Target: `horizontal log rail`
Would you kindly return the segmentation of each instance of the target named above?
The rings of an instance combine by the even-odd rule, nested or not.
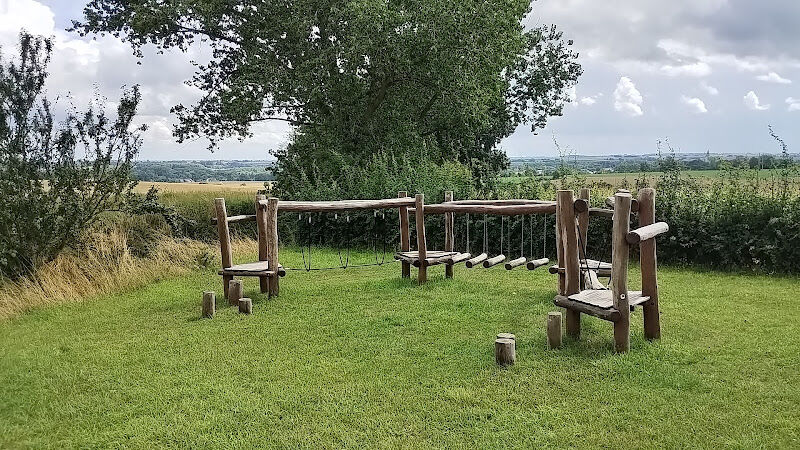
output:
[[[227,223],[233,223],[251,221],[256,221],[256,215],[238,215],[236,216],[231,216],[227,217]],[[217,224],[217,218],[212,218],[211,221],[213,224]]]
[[[403,197],[399,198],[370,200],[352,200],[330,201],[278,201],[278,212],[333,212],[338,211],[361,210],[392,209],[402,207],[408,207],[415,204],[415,199],[410,197]],[[266,208],[267,203],[266,199],[259,202],[259,207]]]
[[[481,214],[510,216],[519,215],[544,214],[554,214],[556,208],[555,204],[541,204],[543,203],[529,204],[490,205],[456,204],[448,203],[425,205],[424,212],[426,215],[451,213],[462,214]],[[409,208],[410,213],[416,210],[413,208]]]
[[[554,201],[524,199],[523,199],[505,199],[501,200],[457,200],[441,203],[448,205],[476,205],[499,206],[519,205],[538,204],[551,204],[555,205]]]
[[[626,236],[626,240],[630,245],[634,245],[643,241],[646,241],[669,231],[669,227],[667,223],[663,222],[658,222],[650,225],[644,226],[628,232]]]

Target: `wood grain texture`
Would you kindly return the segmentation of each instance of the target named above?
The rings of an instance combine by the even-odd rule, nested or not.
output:
[[[215,314],[215,294],[212,290],[203,292],[201,318],[213,318]]]
[[[409,217],[408,206],[399,206],[400,240],[400,248],[402,252],[406,252],[410,250],[410,238]],[[401,278],[410,278],[410,265],[408,262],[402,261]],[[407,198],[407,191],[398,191],[398,198]]]
[[[257,225],[257,235],[258,245],[259,261],[267,261],[267,232],[266,211],[262,208],[259,207],[259,201],[266,200],[266,196],[262,194],[257,194],[255,198],[256,221]],[[269,281],[267,276],[260,276],[259,281],[260,293],[267,293],[269,288]]]
[[[274,268],[280,267],[279,258],[278,214],[279,199],[272,197],[265,201],[259,201],[260,205],[266,203],[265,213],[266,247],[266,251],[269,267]],[[268,283],[268,295],[271,297],[279,295],[279,277],[270,277]]]
[[[567,296],[580,292],[580,268],[578,250],[577,226],[574,208],[574,194],[572,190],[559,190],[557,196],[559,224],[561,231],[563,252],[563,262],[565,283],[564,291]],[[566,333],[577,340],[580,336],[580,311],[568,309],[566,313]]]
[[[279,202],[278,207],[279,212],[329,212],[359,210],[390,209],[398,208],[402,206],[410,207],[414,205],[414,199],[409,197],[401,198],[366,200],[317,201],[283,201]],[[266,207],[266,203],[262,201],[259,205]]]
[[[516,361],[516,357],[515,340],[511,339],[495,339],[495,359],[497,364],[503,366],[513,365]]]
[[[612,268],[611,289],[614,307],[619,313],[619,318],[614,324],[615,351],[622,353],[628,351],[630,347],[630,315],[628,286],[627,285],[629,256],[629,246],[627,240],[627,235],[630,229],[630,219],[631,197],[630,193],[616,193],[615,199],[612,235]]]
[[[472,268],[483,263],[487,258],[488,260],[488,256],[486,253],[482,253],[469,260],[464,264],[468,268]]]
[[[629,231],[626,236],[627,244],[634,245],[641,242],[650,240],[657,236],[665,233],[669,231],[669,227],[667,223],[663,222],[657,222]]]
[[[425,230],[424,205],[424,194],[416,194],[415,199],[415,203],[416,209],[415,216],[417,239],[417,249],[419,259],[423,260],[427,258],[427,246]],[[427,280],[427,266],[423,264],[418,269],[418,284],[424,284]]]
[[[546,323],[547,335],[547,344],[549,349],[557,349],[561,347],[562,343],[562,316],[561,312],[549,312]]]
[[[455,215],[452,213],[445,213],[444,217],[445,233],[445,251],[453,251],[455,238],[454,233],[454,227]],[[452,264],[448,264],[445,268],[445,278],[453,278],[454,268]],[[453,202],[453,191],[446,191],[444,198],[445,202]]]

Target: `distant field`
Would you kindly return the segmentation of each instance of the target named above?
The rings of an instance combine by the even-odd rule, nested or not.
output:
[[[207,183],[195,182],[178,183],[168,182],[140,182],[134,189],[135,192],[144,193],[148,191],[151,186],[155,186],[162,193],[210,192],[246,192],[255,194],[260,189],[264,189],[264,182],[260,181],[225,181],[223,182],[211,182]]]
[[[618,173],[589,174],[581,175],[591,182],[605,182],[614,185],[618,185],[626,181],[630,183],[640,179],[654,180],[663,175],[663,172],[634,172]],[[697,170],[695,171],[685,171],[681,172],[683,176],[687,176],[699,179],[706,179],[711,180],[719,178],[725,172],[721,170]],[[777,171],[768,169],[757,171],[757,176],[765,181],[777,176]],[[529,177],[517,177],[509,176],[501,178],[503,182],[516,183],[522,182]],[[746,174],[756,174],[756,171],[747,171]],[[794,179],[800,182],[800,175]]]

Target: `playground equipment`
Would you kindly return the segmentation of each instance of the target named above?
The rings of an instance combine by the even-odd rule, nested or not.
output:
[[[585,256],[585,231],[584,223],[588,225],[588,214],[583,220],[576,216],[573,206],[573,192],[569,190],[558,191],[557,202],[557,225],[556,234],[558,261],[556,271],[559,275],[559,294],[554,297],[555,304],[566,309],[566,334],[576,339],[580,337],[580,314],[588,314],[614,323],[615,349],[620,352],[628,352],[630,344],[630,311],[635,306],[642,306],[643,310],[645,337],[650,340],[660,338],[660,324],[658,300],[656,245],[653,238],[668,231],[668,225],[663,222],[655,223],[655,190],[646,188],[639,191],[636,207],[639,219],[639,228],[630,231],[630,219],[633,201],[629,192],[618,192],[613,198],[612,258],[610,270],[611,290],[590,285],[582,287],[580,274],[584,271],[579,255],[582,249]],[[638,244],[640,249],[640,262],[642,278],[642,291],[629,291],[627,282],[630,246]]]

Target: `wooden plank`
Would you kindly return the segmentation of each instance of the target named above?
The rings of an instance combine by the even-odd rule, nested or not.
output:
[[[280,201],[278,207],[279,212],[328,212],[358,210],[391,209],[398,208],[402,206],[410,207],[414,205],[415,199],[408,197],[401,198],[368,200],[353,200],[331,201]],[[264,207],[266,206],[265,202],[259,202]]]
[[[620,318],[614,323],[614,332],[615,348],[617,352],[628,352],[630,345],[630,320],[629,297],[627,282],[629,255],[629,246],[626,239],[630,226],[631,194],[627,193],[616,193],[615,200],[612,233],[612,266],[611,289],[614,307],[620,314]]]
[[[583,313],[609,321],[614,322],[618,321],[620,316],[619,312],[613,309],[605,309],[575,301],[570,300],[564,296],[558,295],[554,297],[554,305],[564,308],[568,311],[575,311],[579,313]]]
[[[415,216],[417,239],[418,258],[423,260],[427,258],[427,247],[425,230],[424,211],[424,194],[416,194],[415,199],[416,211]],[[427,280],[427,267],[423,263],[418,270],[418,284],[424,284]]]
[[[445,251],[449,251],[452,252],[454,248],[454,221],[455,217],[453,213],[447,213],[444,215],[445,237]],[[454,269],[452,263],[445,266],[445,278],[453,278]],[[445,202],[453,202],[453,191],[445,191]]]
[[[629,231],[626,236],[627,244],[634,245],[641,242],[650,240],[657,236],[665,233],[669,231],[669,227],[667,223],[663,222],[657,222]]]
[[[643,305],[644,334],[646,339],[660,339],[661,334],[657,274],[656,240],[652,239],[640,242],[640,266],[642,281],[642,293],[650,298],[650,301]],[[640,189],[638,194],[639,206],[639,226],[643,227],[655,223],[655,190],[651,188]]]
[[[399,209],[400,237],[400,241],[401,251],[405,252],[410,250],[410,235],[408,206],[400,206]],[[401,278],[410,278],[410,265],[408,262],[402,261]],[[398,194],[398,198],[407,198],[407,191],[400,191]]]

